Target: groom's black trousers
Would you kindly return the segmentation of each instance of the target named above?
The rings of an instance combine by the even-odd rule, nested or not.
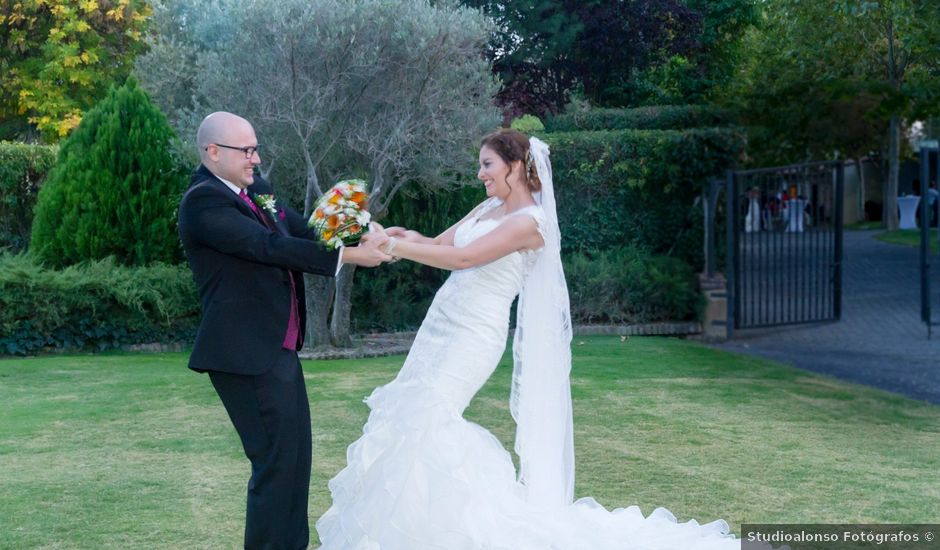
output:
[[[245,538],[245,549],[293,550],[306,548],[309,542],[307,507],[311,464],[311,438],[309,405],[300,364],[296,352],[282,349],[276,357],[272,358],[273,366],[265,373],[258,375],[245,375],[210,371],[209,376],[241,439],[245,453],[251,462],[251,475],[248,486]]]

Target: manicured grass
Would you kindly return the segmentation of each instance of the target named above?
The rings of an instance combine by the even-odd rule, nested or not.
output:
[[[682,520],[725,518],[738,533],[742,522],[937,522],[940,504],[940,407],[675,339],[594,337],[575,340],[573,382],[578,470],[577,496],[593,495],[608,508],[636,504],[646,513],[665,505]],[[0,548],[240,548],[248,466],[235,433],[207,378],[185,369],[186,354],[119,354],[0,360]],[[311,488],[311,525],[329,504],[326,481],[345,464],[345,447],[357,437],[368,412],[361,398],[393,377],[403,357],[364,360],[305,362],[314,429],[314,472]],[[507,407],[510,365],[508,356],[465,414],[468,418],[490,429],[511,449],[513,426]]]
[[[879,234],[874,237],[886,243],[914,247],[920,247],[921,237],[921,229],[913,230],[900,230],[888,231]],[[929,244],[931,252],[935,254],[940,250],[938,246],[938,236],[936,227],[929,229]]]

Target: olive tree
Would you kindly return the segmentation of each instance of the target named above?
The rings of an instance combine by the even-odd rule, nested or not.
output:
[[[240,113],[254,123],[264,150],[265,174],[270,173],[280,193],[310,213],[317,198],[339,178],[362,177],[370,183],[369,203],[374,219],[381,220],[391,200],[406,185],[447,188],[464,180],[473,165],[473,145],[482,133],[496,126],[500,116],[492,101],[498,86],[482,53],[492,25],[480,12],[451,3],[420,0],[285,0],[276,4],[253,0],[235,3],[218,0],[206,8],[155,8],[160,35],[152,38],[150,51],[137,66],[139,71],[157,74],[140,77],[145,86],[152,82],[166,92],[155,94],[177,124],[190,126],[179,131],[190,136],[197,117],[191,115],[223,109]],[[354,266],[345,266],[333,286],[333,281],[308,275],[309,339],[316,344],[349,345],[350,303]],[[186,34],[220,33],[206,44],[186,43]],[[188,64],[194,73],[167,69],[166,63]],[[166,82],[167,75],[181,74],[179,87]],[[186,13],[183,24],[173,17]],[[332,323],[327,323],[332,302]],[[184,25],[195,27],[180,33]]]

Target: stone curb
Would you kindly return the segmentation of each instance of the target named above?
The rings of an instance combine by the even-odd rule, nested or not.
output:
[[[408,352],[416,335],[416,332],[401,332],[397,333],[377,333],[353,336],[353,348],[336,348],[328,347],[310,350],[301,350],[297,355],[302,359],[322,360],[331,359],[355,359],[404,354]]]
[[[354,347],[347,349],[326,348],[319,350],[307,350],[297,353],[303,359],[354,359],[404,354],[408,352],[416,334],[415,332],[402,332],[404,333],[372,334],[353,337]],[[701,324],[696,322],[670,323],[669,322],[632,325],[576,325],[573,330],[574,336],[605,335],[638,336],[682,336],[697,335],[702,332]]]
[[[191,347],[192,343],[175,342],[171,343],[153,343],[129,344],[121,345],[119,350],[130,352],[148,352],[152,353],[171,352],[181,352]]]
[[[328,347],[317,349],[299,351],[298,356],[302,359],[312,360],[355,359],[407,354],[412,344],[417,332],[399,332],[395,333],[374,333],[353,336],[354,347],[345,349]],[[702,325],[696,322],[665,322],[657,323],[626,325],[575,325],[572,332],[576,336],[607,335],[634,336],[696,336],[702,334]],[[156,343],[127,345],[121,346],[122,351],[137,352],[182,352],[191,345],[177,342],[168,344]]]
[[[666,322],[657,323],[622,325],[574,325],[573,334],[578,336],[599,335],[644,336],[681,336],[696,335],[702,332],[702,325],[697,322]]]

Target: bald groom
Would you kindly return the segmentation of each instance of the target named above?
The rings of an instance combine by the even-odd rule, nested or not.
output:
[[[297,350],[302,347],[306,317],[302,272],[334,277],[343,262],[371,267],[391,259],[379,250],[377,241],[364,240],[362,245],[335,251],[326,250],[301,215],[278,199],[275,214],[255,204],[257,195],[275,195],[271,186],[254,172],[261,162],[259,145],[252,125],[240,116],[218,111],[204,118],[196,136],[201,162],[179,207],[179,234],[201,298],[202,317],[188,367],[198,372],[207,373],[239,436],[250,464],[244,544],[247,549],[305,549],[309,542],[307,508],[311,461],[311,434],[309,406]]]

